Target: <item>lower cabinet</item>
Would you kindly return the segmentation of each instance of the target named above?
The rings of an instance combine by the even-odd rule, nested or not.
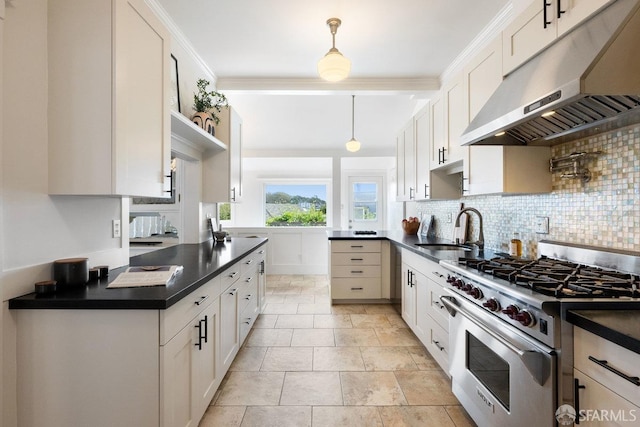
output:
[[[382,268],[383,260],[381,240],[350,240],[334,240],[330,241],[331,258],[330,262],[331,296],[332,300],[357,300],[380,299],[384,297],[382,289],[383,279],[383,273]]]
[[[439,264],[427,258],[402,248],[402,270],[403,274],[402,293],[402,317],[444,371],[448,374],[448,350],[449,346],[448,331],[448,313],[440,301],[440,297],[444,292],[443,288],[445,284],[446,272]]]

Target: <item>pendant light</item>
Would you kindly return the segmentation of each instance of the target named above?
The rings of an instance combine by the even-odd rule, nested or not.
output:
[[[337,32],[337,28],[341,25],[341,20],[337,18],[331,18],[327,20],[327,24],[330,28],[332,36],[332,47],[328,52],[318,63],[317,68],[319,76],[323,79],[332,82],[343,80],[349,75],[351,65],[350,60],[342,55],[335,46],[335,36]]]
[[[355,95],[352,95],[352,138],[346,144],[346,149],[351,152],[356,152],[360,150],[361,144],[354,136],[354,117],[355,107],[354,109],[355,101]]]

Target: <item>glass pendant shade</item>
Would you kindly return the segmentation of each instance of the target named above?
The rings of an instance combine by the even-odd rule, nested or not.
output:
[[[344,79],[349,76],[351,65],[350,60],[345,57],[336,49],[332,48],[318,63],[317,68],[319,76],[323,79],[332,82],[336,82]]]
[[[361,144],[357,139],[353,138],[346,143],[346,149],[351,152],[356,152],[360,150]]]

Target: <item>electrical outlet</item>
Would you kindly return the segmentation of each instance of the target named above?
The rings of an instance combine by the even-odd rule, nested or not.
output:
[[[535,232],[539,234],[549,234],[549,217],[537,216],[535,219]]]
[[[121,236],[121,222],[119,219],[116,219],[112,220],[112,237],[115,238],[120,238]]]

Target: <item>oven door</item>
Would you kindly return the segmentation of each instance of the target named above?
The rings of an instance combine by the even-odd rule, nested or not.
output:
[[[554,351],[528,337],[506,323],[447,289],[449,294],[441,297],[450,314],[450,336],[449,371],[452,378],[452,391],[479,426],[506,426],[522,424],[540,426],[555,426],[554,416],[556,405],[556,356]]]

